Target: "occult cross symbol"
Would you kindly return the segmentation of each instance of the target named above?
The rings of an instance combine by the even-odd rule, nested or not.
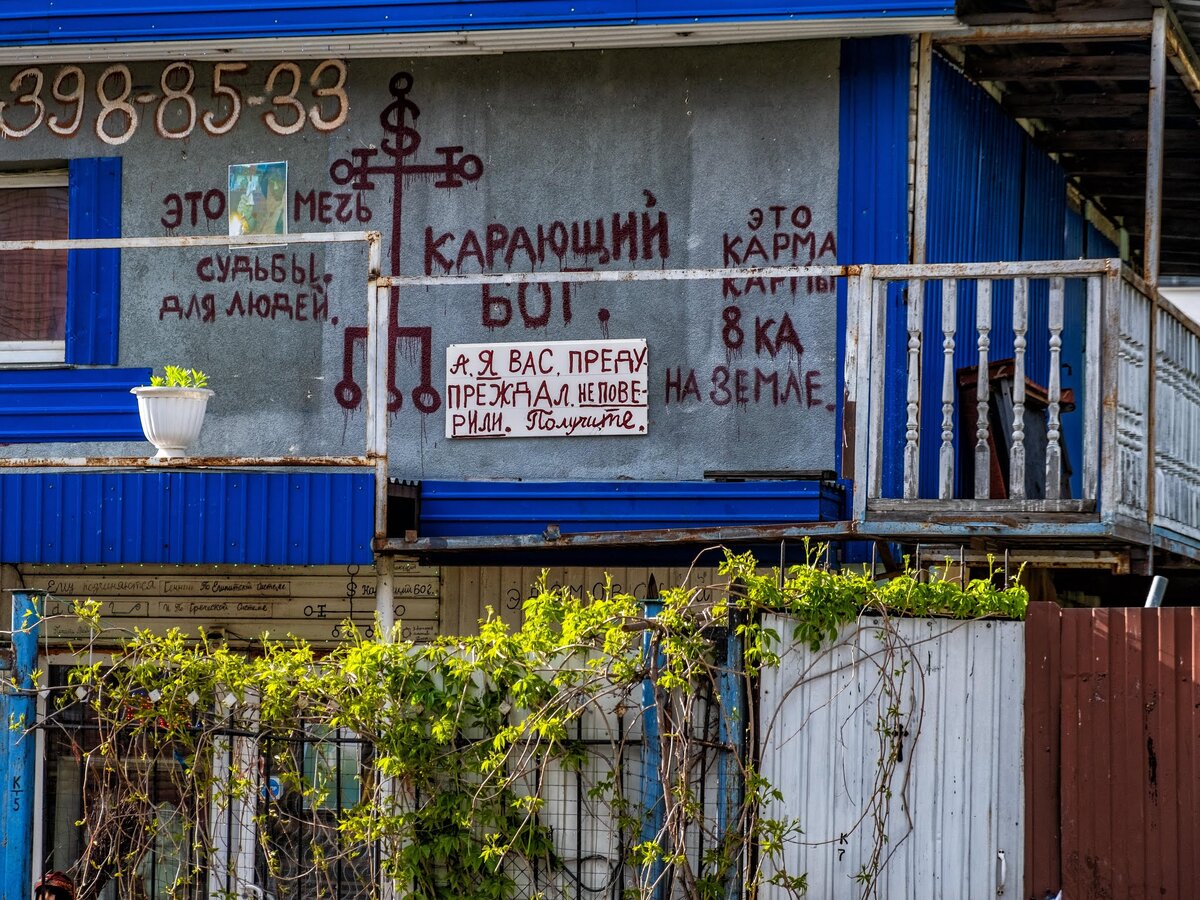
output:
[[[482,161],[474,154],[463,155],[462,146],[437,147],[434,152],[443,159],[435,164],[406,161],[418,153],[422,137],[414,126],[421,110],[408,97],[414,80],[409,73],[399,72],[390,79],[389,92],[394,99],[380,114],[381,127],[395,139],[383,138],[380,149],[354,148],[348,158],[337,159],[329,169],[333,182],[360,191],[376,188],[372,176],[391,176],[393,186],[391,231],[389,248],[392,273],[400,270],[403,197],[405,178],[434,176],[433,187],[451,189],[479,179],[483,171]],[[392,287],[389,308],[388,411],[396,411],[402,406],[403,396],[396,383],[396,350],[398,341],[415,342],[420,351],[421,382],[412,392],[413,405],[422,413],[431,413],[440,408],[441,398],[432,384],[432,331],[430,327],[399,327],[399,289]],[[354,345],[367,339],[366,327],[349,327],[345,330],[342,379],[335,388],[335,399],[346,409],[356,409],[362,400],[362,389],[353,376]],[[388,158],[385,163],[372,164],[381,151]]]

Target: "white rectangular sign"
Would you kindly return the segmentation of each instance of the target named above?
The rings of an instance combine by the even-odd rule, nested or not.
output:
[[[648,420],[648,352],[646,340],[613,340],[609,341],[555,341],[494,344],[460,344],[447,347],[446,437],[450,438],[519,437],[557,437],[615,435],[646,435]]]

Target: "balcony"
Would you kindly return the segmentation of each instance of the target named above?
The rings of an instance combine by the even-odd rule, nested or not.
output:
[[[965,541],[993,536],[999,543],[1054,536],[1057,546],[1100,547],[1128,544],[1171,551],[1196,560],[1200,552],[1200,328],[1114,259],[914,266],[864,266],[849,278],[843,473],[854,479],[853,519],[861,533],[917,541]]]

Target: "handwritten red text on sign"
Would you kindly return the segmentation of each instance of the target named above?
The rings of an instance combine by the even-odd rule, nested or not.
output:
[[[644,435],[647,431],[647,397],[648,352],[645,340],[612,340],[450,345],[447,349],[447,437],[558,437],[612,435]]]

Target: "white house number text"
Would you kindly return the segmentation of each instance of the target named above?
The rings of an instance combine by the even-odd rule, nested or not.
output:
[[[194,91],[196,72],[192,62],[173,62],[162,68],[157,91],[136,87],[128,66],[120,63],[107,67],[89,87],[99,107],[93,125],[96,135],[108,145],[122,145],[133,136],[142,120],[152,122],[157,134],[166,139],[184,139],[199,126],[211,136],[227,134],[236,126],[246,106],[268,106],[260,115],[267,128],[279,135],[296,134],[308,125],[324,133],[338,128],[345,123],[350,103],[345,89],[347,70],[343,60],[327,59],[317,64],[308,74],[307,82],[312,101],[307,107],[298,96],[306,81],[300,65],[291,61],[277,63],[266,76],[261,95],[246,96],[238,81],[250,67],[244,62],[214,62],[208,108],[201,112]],[[15,73],[9,82],[10,99],[0,99],[0,136],[11,139],[25,138],[44,124],[55,135],[72,138],[84,124],[85,106],[90,105],[88,80],[80,66],[68,65],[59,68],[51,81],[40,67],[27,67]]]

